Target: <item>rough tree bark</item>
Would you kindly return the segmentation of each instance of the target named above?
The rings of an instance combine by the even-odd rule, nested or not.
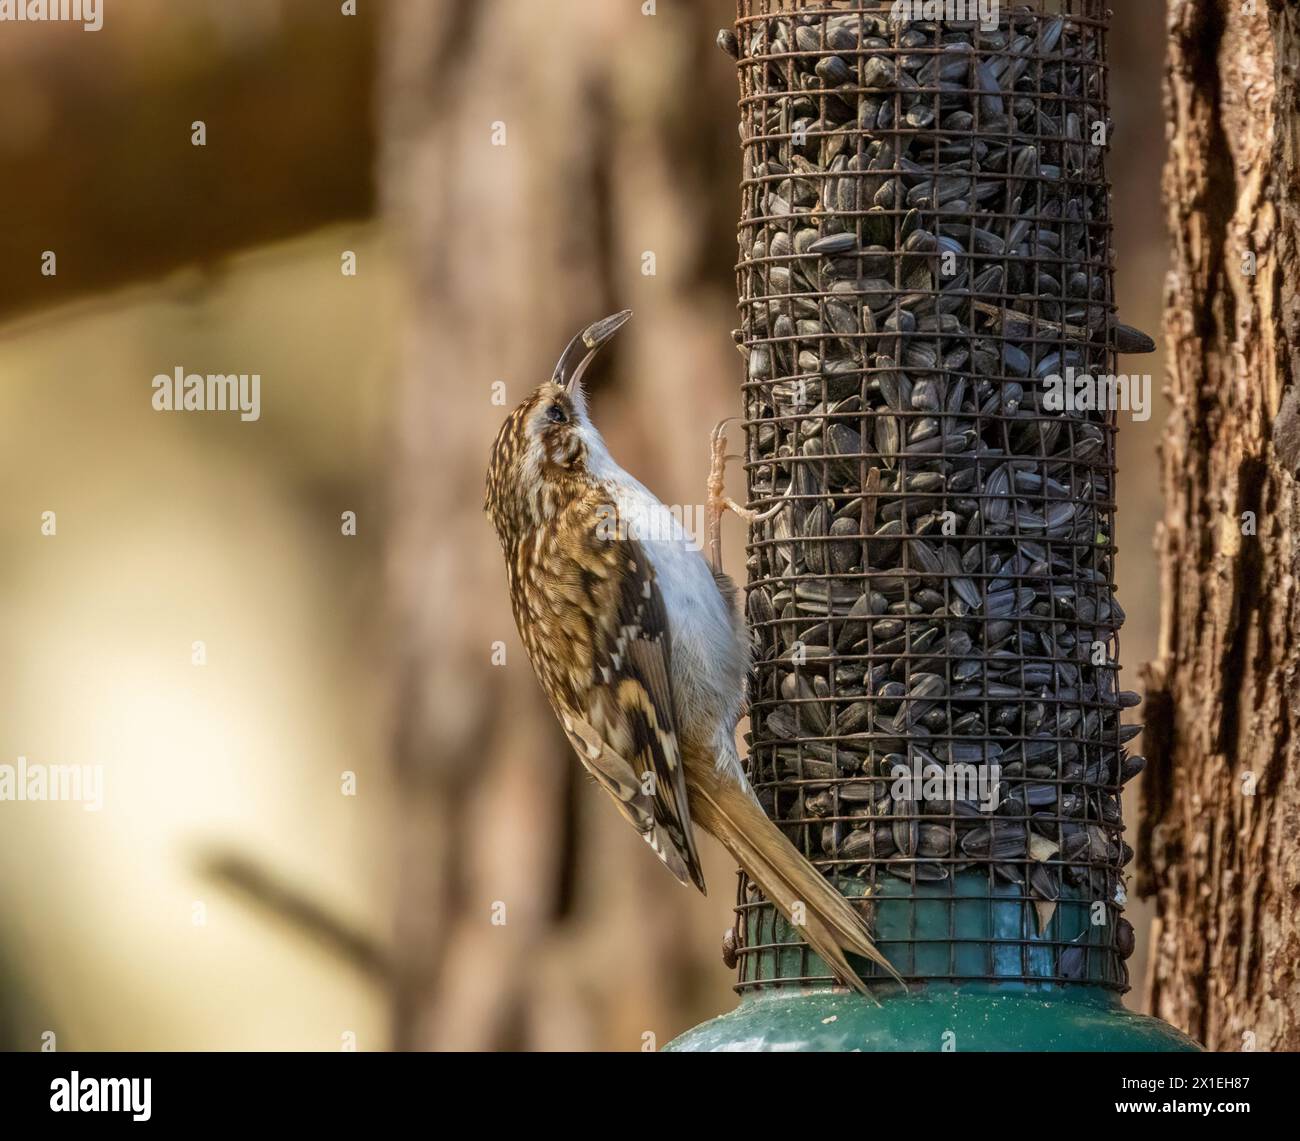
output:
[[[637,316],[602,360],[593,409],[615,454],[671,502],[697,503],[703,493],[709,425],[739,408],[740,363],[726,332],[735,317],[731,281],[735,200],[731,120],[693,111],[730,102],[731,69],[711,41],[730,4],[661,6],[659,15],[595,0],[478,0],[474,3],[390,3],[382,36],[381,195],[405,271],[409,316],[399,375],[391,473],[390,588],[398,650],[396,719],[398,911],[394,955],[394,1043],[398,1048],[638,1048],[660,1042],[726,1005],[728,976],[717,951],[734,890],[734,865],[714,855],[707,904],[678,886],[585,781],[537,687],[510,616],[500,550],[481,509],[489,446],[508,409],[547,377],[564,342],[582,325],[627,305]],[[505,643],[506,665],[492,666],[496,642]],[[495,903],[505,904],[505,926],[492,923]],[[497,381],[505,381],[505,406],[492,401]]]
[[[1172,138],[1165,187],[1175,250],[1166,307],[1172,410],[1163,447],[1163,482],[1167,505],[1159,540],[1164,570],[1160,655],[1148,668],[1146,812],[1139,840],[1140,892],[1157,896],[1150,983],[1151,1009],[1214,1049],[1300,1049],[1300,489],[1300,426],[1296,383],[1300,376],[1300,121],[1297,117],[1300,16],[1291,1],[1170,0],[1166,93]]]

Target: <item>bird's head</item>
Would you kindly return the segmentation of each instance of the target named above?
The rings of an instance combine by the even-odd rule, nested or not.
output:
[[[571,340],[558,361],[551,379],[532,392],[507,418],[498,433],[491,452],[485,507],[503,541],[541,524],[589,477],[592,457],[606,457],[605,445],[590,419],[581,378],[597,353],[631,317],[630,309],[591,324]]]

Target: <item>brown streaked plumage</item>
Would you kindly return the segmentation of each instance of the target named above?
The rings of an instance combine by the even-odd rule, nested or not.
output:
[[[733,738],[743,708],[749,639],[735,609],[732,582],[708,565],[656,497],[614,463],[588,416],[580,377],[596,352],[631,315],[625,312],[592,325],[569,344],[551,379],[510,414],[495,440],[488,476],[486,507],[503,547],[515,620],[542,686],[584,766],[676,877],[705,891],[692,825],[696,823],[719,839],[788,920],[796,916],[801,933],[845,985],[867,991],[843,952],[860,954],[895,972],[872,943],[862,918],[766,817],[743,776]],[[710,483],[711,519],[722,504],[719,433],[715,433],[715,469]]]

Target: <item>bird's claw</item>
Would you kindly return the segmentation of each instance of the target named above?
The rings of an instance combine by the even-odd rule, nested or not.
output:
[[[739,418],[734,416],[723,419],[711,430],[711,459],[706,508],[712,564],[715,571],[721,574],[721,517],[728,509],[752,525],[771,519],[785,505],[782,501],[768,510],[760,513],[739,504],[725,494],[725,477],[727,463],[732,460],[741,460],[743,456],[727,453],[727,426]]]

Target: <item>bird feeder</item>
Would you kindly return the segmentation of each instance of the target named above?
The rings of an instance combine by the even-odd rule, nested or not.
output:
[[[1121,689],[1118,634],[1124,616],[1114,592],[1115,433],[1125,398],[1116,355],[1154,346],[1115,318],[1108,181],[1107,14],[1100,0],[1061,0],[1025,5],[740,0],[735,33],[719,39],[738,58],[743,166],[738,278],[750,506],[767,516],[751,529],[746,600],[756,653],[749,758],[751,782],[769,815],[845,896],[858,898],[880,948],[909,984],[906,993],[873,964],[854,962],[880,1002],[843,992],[789,923],[741,877],[733,940],[740,1008],[677,1039],[674,1049],[1184,1049],[1195,1045],[1169,1026],[1121,1007],[1135,935],[1126,919],[1121,788],[1143,765],[1125,746],[1140,730],[1121,721],[1138,697]]]

